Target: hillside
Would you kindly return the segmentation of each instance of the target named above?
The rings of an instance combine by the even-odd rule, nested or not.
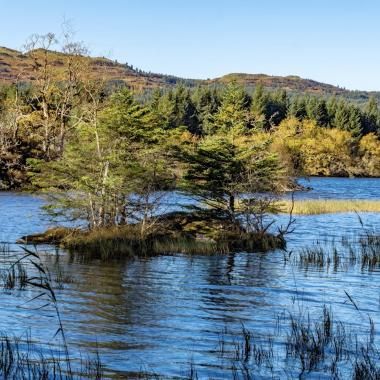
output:
[[[224,84],[234,81],[249,89],[252,89],[259,84],[263,85],[268,90],[284,89],[290,94],[306,94],[329,97],[330,96],[335,96],[342,97],[355,102],[360,103],[366,102],[372,96],[373,96],[380,100],[380,92],[358,91],[353,91],[343,88],[309,79],[305,79],[298,76],[291,75],[289,76],[273,76],[262,74],[232,73],[210,81],[211,83]]]
[[[263,74],[255,74],[235,73],[226,75],[219,78],[204,80],[186,79],[180,78],[170,75],[159,74],[147,72],[137,69],[130,65],[121,63],[102,57],[86,57],[90,74],[94,77],[102,75],[106,80],[113,81],[120,81],[135,89],[142,90],[151,89],[159,87],[169,87],[179,83],[185,83],[186,85],[193,86],[200,84],[222,86],[232,81],[235,81],[249,89],[253,89],[256,85],[261,84],[269,90],[284,89],[291,94],[307,94],[325,96],[340,96],[359,103],[367,101],[371,95],[380,100],[380,92],[351,91],[335,86],[296,76],[271,76]],[[19,51],[0,46],[0,83],[13,83],[17,81],[33,81],[33,62],[28,54],[24,54]],[[64,64],[65,55],[61,53],[50,51],[49,56],[50,62],[57,71],[61,70]]]
[[[129,86],[138,89],[146,89],[173,85],[182,80],[173,76],[143,72],[134,68],[127,64],[122,64],[103,57],[86,57],[85,59],[89,70],[89,74],[94,77],[101,76],[106,80],[111,81],[123,81]],[[0,47],[0,83],[14,83],[17,81],[25,82],[34,80],[33,65],[33,61],[28,54],[24,54],[16,50]],[[53,51],[49,51],[49,61],[53,68],[58,72],[64,67],[65,54]],[[35,51],[33,53],[42,54],[42,51]]]

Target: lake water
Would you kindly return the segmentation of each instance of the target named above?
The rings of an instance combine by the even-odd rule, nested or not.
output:
[[[63,252],[56,253],[53,248],[47,247],[43,257],[53,276],[67,279],[57,293],[64,326],[73,356],[93,354],[98,350],[107,375],[120,378],[135,377],[134,373],[141,371],[159,374],[167,378],[188,376],[192,362],[199,378],[231,378],[231,363],[221,359],[220,348],[223,335],[230,348],[235,344],[243,327],[252,332],[253,340],[264,341],[279,328],[278,316],[296,313],[319,318],[324,304],[332,310],[336,319],[348,325],[359,338],[367,335],[370,328],[368,321],[370,317],[378,327],[373,334],[374,344],[380,345],[380,267],[369,270],[358,265],[324,268],[313,266],[303,267],[285,259],[282,251],[252,254],[242,253],[208,256],[160,256],[103,263],[98,261],[82,262]],[[52,311],[48,307],[38,310],[32,305],[23,303],[36,294],[31,290],[1,294],[0,330],[19,335],[29,332],[33,339],[43,342],[53,342],[57,324]],[[288,238],[288,251],[293,251],[292,258],[302,249],[315,243],[334,240],[343,251],[341,237],[362,234],[364,230],[355,213],[296,217],[296,231]],[[43,231],[50,224],[40,211],[43,200],[26,194],[0,193],[0,240],[12,244],[12,250],[18,249],[15,240],[22,235]],[[357,179],[313,178],[306,182],[314,190],[295,194],[299,198],[380,199],[380,179]],[[275,378],[291,378],[300,371],[295,362],[277,366],[270,374]],[[380,232],[380,214],[361,214],[365,229]],[[274,352],[282,352],[287,332],[273,338]],[[315,378],[331,378],[319,369],[308,375]],[[268,378],[267,367],[262,373],[257,369],[257,378]],[[350,364],[345,362],[342,366],[342,379]],[[359,310],[354,307],[347,294],[352,298]],[[3,256],[4,267],[10,258]]]

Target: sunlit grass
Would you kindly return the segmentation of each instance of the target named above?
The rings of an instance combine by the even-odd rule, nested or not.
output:
[[[333,213],[356,212],[380,212],[380,200],[339,200],[333,199],[325,200],[320,199],[316,200],[306,200],[294,201],[293,214],[306,215],[324,214]],[[291,210],[292,204],[291,200],[285,200],[281,202],[283,212],[288,212]]]

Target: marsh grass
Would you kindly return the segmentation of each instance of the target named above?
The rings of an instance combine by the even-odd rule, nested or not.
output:
[[[311,215],[335,213],[358,212],[371,212],[380,213],[380,201],[376,200],[346,200],[330,199],[326,200],[322,199],[318,199],[314,200],[299,200],[294,202],[293,214],[304,215]],[[292,206],[292,202],[289,200],[284,200],[279,203],[282,212],[288,213]]]
[[[286,358],[290,357],[298,361],[301,373],[310,372],[318,369],[325,361],[329,362],[328,368],[335,374],[338,363],[349,358],[350,350],[352,343],[351,335],[346,330],[344,324],[334,320],[331,310],[324,306],[322,315],[319,320],[312,321],[309,314],[305,317],[301,316],[290,315],[290,327],[286,343]]]
[[[61,290],[64,289],[65,285],[68,284],[73,284],[74,280],[73,276],[66,272],[65,272],[61,266],[57,266],[53,269],[55,269],[54,274],[54,281],[56,285],[57,288]]]
[[[213,241],[188,239],[183,237],[175,238],[162,238],[148,239],[141,240],[135,237],[131,239],[123,237],[119,238],[112,237],[108,238],[104,238],[104,236],[87,236],[69,242],[65,242],[65,247],[69,250],[71,254],[84,258],[97,258],[105,261],[115,259],[132,256],[149,256],[163,254],[177,254],[179,253],[193,255],[193,254],[208,255],[220,253],[226,253],[230,251],[228,245],[218,244]]]
[[[103,371],[99,356],[97,352],[95,359],[72,359],[69,353],[69,347],[64,329],[56,295],[52,281],[52,277],[37,251],[33,251],[25,247],[21,247],[23,252],[13,255],[14,260],[2,276],[4,290],[10,291],[14,289],[23,290],[32,289],[38,293],[26,302],[31,305],[37,301],[42,302],[42,306],[38,304],[34,309],[32,305],[29,310],[35,310],[37,314],[43,308],[50,307],[54,310],[58,329],[52,333],[55,344],[48,350],[50,355],[46,354],[46,345],[42,344],[38,346],[32,343],[29,335],[24,339],[7,335],[0,335],[0,378],[11,379],[101,379]],[[7,247],[3,247],[2,252],[4,257],[14,253]],[[62,281],[66,280],[61,272]]]
[[[268,371],[273,375],[275,357],[274,354],[273,340],[271,336],[261,337],[248,330],[242,323],[240,331],[236,332],[231,332],[226,328],[220,333],[219,338],[218,351],[217,349],[218,356],[221,361],[221,366],[226,368],[229,373],[229,378],[238,379],[255,379],[254,375],[258,374],[261,370]]]
[[[72,253],[85,258],[98,258],[103,260],[116,259],[131,256],[145,256],[163,254],[175,254],[179,253],[192,255],[197,254],[201,255],[222,254],[239,251],[255,252],[260,251],[266,251],[285,246],[285,241],[283,237],[267,233],[239,233],[227,232],[219,236],[216,240],[203,236],[195,237],[191,235],[182,233],[162,234],[154,234],[142,237],[141,236],[137,227],[132,225],[86,231],[65,237],[61,242],[61,245]]]
[[[75,365],[76,370],[70,374],[67,371],[65,362],[60,355],[62,348],[35,344],[29,335],[22,339],[19,337],[4,335],[0,335],[0,378],[5,379],[68,379],[102,379],[102,366],[98,354],[93,358],[81,359]]]
[[[292,256],[292,262],[303,268],[311,267],[328,270],[332,267],[334,271],[341,270],[348,270],[351,266],[360,265],[361,270],[374,271],[380,267],[380,236],[366,232],[362,237],[356,238],[350,241],[348,238],[343,238],[339,246],[333,242],[321,244],[320,242],[316,242],[313,246],[304,248],[299,251],[297,255]]]
[[[316,246],[314,247],[310,247],[302,249],[299,255],[298,261],[301,266],[306,266],[310,264],[322,268],[329,266],[332,261],[332,256],[335,258],[339,257],[334,248],[334,255],[331,255],[329,251],[325,250],[322,246]],[[338,260],[335,261],[338,262]]]
[[[330,307],[323,305],[321,314],[309,313],[304,311],[288,312],[277,316],[278,325],[272,333],[257,335],[242,325],[240,332],[230,331],[225,327],[219,336],[218,355],[221,361],[221,367],[224,368],[229,378],[242,379],[269,378],[281,378],[286,374],[285,378],[322,378],[363,380],[368,379],[378,380],[380,372],[380,354],[373,340],[373,326],[370,318],[368,329],[364,330],[360,337],[351,331],[350,326],[336,319]]]
[[[20,290],[26,289],[28,278],[25,266],[20,262],[10,268],[9,270],[2,274],[3,288],[7,290],[12,290],[16,288]]]
[[[359,239],[359,243],[361,248],[361,261],[362,267],[375,268],[380,267],[380,236],[372,234],[367,233],[365,236]]]

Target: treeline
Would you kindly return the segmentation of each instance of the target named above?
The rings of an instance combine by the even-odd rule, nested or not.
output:
[[[326,99],[308,96],[288,97],[285,91],[266,91],[259,85],[251,95],[234,83],[224,89],[212,87],[187,88],[182,84],[170,90],[156,90],[147,95],[136,94],[135,101],[154,115],[155,121],[164,131],[185,130],[198,139],[223,131],[234,131],[238,134],[251,133],[262,134],[271,141],[271,149],[278,154],[290,175],[359,176],[379,176],[379,150],[380,114],[377,103],[373,98],[363,107],[335,98]],[[96,83],[88,80],[87,84],[70,82],[55,82],[48,89],[44,83],[29,85],[0,86],[0,181],[2,188],[17,188],[28,182],[27,170],[30,159],[55,160],[62,155],[65,144],[76,124],[81,123],[108,102],[111,94],[119,88],[100,81]],[[88,114],[78,116],[79,110]],[[95,100],[92,91],[98,92]]]
[[[248,94],[243,88],[233,83],[226,88],[200,87],[193,90],[181,86],[169,91],[156,90],[146,102],[147,106],[157,115],[163,128],[171,130],[176,128],[183,127],[197,137],[205,137],[219,132],[254,133],[262,139],[271,141],[270,149],[278,155],[289,175],[356,176],[380,176],[379,136],[380,132],[380,113],[376,99],[372,98],[362,108],[341,98],[333,98],[326,99],[313,96],[302,96],[288,97],[285,90],[267,91],[261,86],[256,87],[252,94]]]
[[[164,135],[187,133],[195,145],[213,136],[226,135],[237,141],[243,136],[249,136],[258,143],[265,143],[267,150],[276,155],[288,176],[304,175],[380,176],[379,160],[380,111],[376,100],[372,97],[366,105],[359,106],[339,98],[325,98],[310,96],[289,96],[284,90],[268,91],[258,85],[251,94],[234,82],[226,87],[204,86],[193,88],[181,84],[172,89],[157,89],[152,92],[130,94],[128,101],[141,108],[147,117],[145,133],[156,128]],[[56,41],[53,33],[42,36],[34,36],[29,43],[29,57],[34,61],[32,82],[0,87],[0,188],[16,188],[29,183],[30,175],[34,162],[59,161],[77,139],[81,145],[79,132],[84,134],[85,126],[92,123],[98,126],[98,119],[121,90],[121,83],[110,83],[102,78],[102,73],[96,78],[90,75],[86,51],[81,44],[65,41],[61,47],[63,62],[58,71],[54,66],[55,55],[48,51]],[[177,175],[182,169],[178,164]]]
[[[372,100],[362,109],[341,100],[310,97],[289,97],[285,91],[269,92],[258,86],[252,94],[233,82],[224,88],[200,87],[193,89],[180,85],[171,90],[157,90],[149,94],[135,94],[126,88],[111,84],[100,76],[92,77],[81,45],[70,42],[63,45],[64,61],[59,71],[54,68],[49,48],[55,39],[54,35],[35,36],[28,54],[34,62],[32,83],[2,87],[0,93],[0,177],[3,188],[14,188],[24,185],[49,194],[50,202],[46,209],[54,216],[87,221],[89,229],[123,225],[137,228],[142,238],[172,231],[180,231],[180,238],[207,236],[214,241],[224,241],[228,235],[235,242],[241,242],[244,232],[246,242],[260,245],[269,228],[266,216],[276,211],[276,201],[258,194],[275,194],[294,187],[293,178],[300,175],[380,176],[379,113],[376,102]],[[166,193],[161,190],[178,190],[199,200],[192,207],[192,212],[164,218],[160,217],[170,207],[162,200]],[[270,245],[283,244],[284,228]]]
[[[367,103],[362,106],[347,101],[342,98],[331,97],[327,99],[310,95],[289,97],[285,90],[267,91],[261,85],[257,86],[250,95],[241,87],[234,85],[235,89],[234,93],[229,95],[236,97],[230,101],[235,102],[234,107],[244,113],[246,128],[260,128],[268,131],[279,125],[283,120],[293,117],[300,121],[307,120],[314,121],[319,127],[330,128],[335,128],[348,131],[357,137],[370,133],[380,134],[380,111],[376,100],[373,96]],[[149,98],[144,100],[166,117],[167,127],[172,128],[180,126],[187,126],[191,132],[201,135],[209,134],[208,122],[218,110],[226,94],[225,89],[221,87],[205,86],[194,89],[187,88],[183,85],[179,85],[175,89],[167,90],[156,89]]]
[[[163,80],[165,84],[171,85],[182,84],[188,87],[195,87],[199,81],[198,80],[181,78],[173,75],[170,75],[161,73],[157,73],[149,71],[146,71],[126,62],[123,66],[127,69],[137,74],[144,76],[148,78],[153,78]],[[117,61],[114,63],[118,63]]]

